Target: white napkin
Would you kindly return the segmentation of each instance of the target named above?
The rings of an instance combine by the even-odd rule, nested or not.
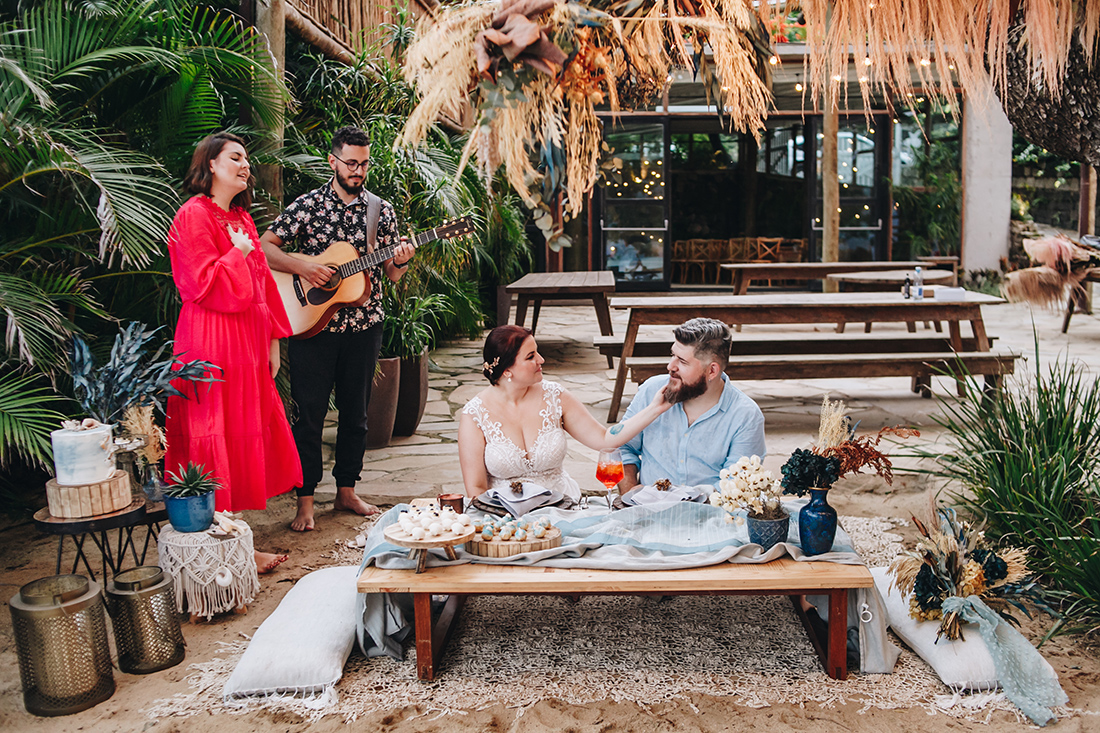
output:
[[[712,491],[712,487],[706,485],[692,486],[672,486],[666,491],[661,491],[654,485],[646,485],[629,492],[623,496],[623,503],[627,505],[639,506],[667,502],[690,501],[700,501]]]
[[[516,518],[545,505],[555,503],[560,500],[561,495],[549,489],[530,482],[522,482],[522,494],[516,494],[510,487],[489,489],[482,496],[482,502],[504,509]]]

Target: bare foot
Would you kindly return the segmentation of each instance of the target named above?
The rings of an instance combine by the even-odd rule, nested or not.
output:
[[[293,531],[304,532],[313,530],[315,526],[314,515],[314,496],[302,496],[297,498],[297,513],[290,526]]]
[[[258,574],[266,574],[271,572],[277,567],[288,559],[288,555],[284,554],[277,555],[272,553],[267,553],[256,551],[254,555],[257,567]]]
[[[334,508],[340,510],[349,511],[362,516],[366,516],[376,514],[380,511],[377,507],[364,501],[354,493],[354,487],[338,487],[337,494],[334,504]]]

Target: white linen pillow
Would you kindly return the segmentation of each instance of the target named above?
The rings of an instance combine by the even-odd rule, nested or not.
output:
[[[976,625],[964,624],[963,629],[965,640],[948,641],[944,636],[936,643],[939,621],[919,621],[909,616],[909,599],[892,586],[893,575],[884,567],[871,569],[875,584],[884,602],[888,624],[909,647],[930,665],[943,682],[954,689],[963,690],[993,690],[1000,686],[990,653]]]
[[[224,688],[223,699],[230,705],[235,698],[284,694],[317,697],[325,704],[335,703],[334,685],[340,680],[344,666],[356,639],[357,566],[344,566],[317,570],[300,579],[282,600],[276,610],[260,625]]]

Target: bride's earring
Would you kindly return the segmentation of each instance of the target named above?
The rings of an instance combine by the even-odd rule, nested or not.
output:
[[[509,375],[507,375],[507,380],[510,384],[512,381],[512,377],[509,373]]]

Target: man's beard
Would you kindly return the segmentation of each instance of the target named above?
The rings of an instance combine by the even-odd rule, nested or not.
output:
[[[362,180],[357,184],[352,184],[343,176],[338,172],[335,173],[337,181],[340,186],[347,194],[355,196],[359,195],[363,188]]]
[[[705,376],[701,376],[695,383],[687,383],[681,379],[679,388],[671,388],[671,382],[664,387],[665,398],[670,404],[674,404],[686,402],[705,393],[707,389],[707,382]]]

